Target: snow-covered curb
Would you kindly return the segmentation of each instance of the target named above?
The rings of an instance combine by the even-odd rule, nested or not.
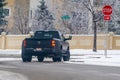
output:
[[[0,54],[21,54],[21,50],[0,50]]]
[[[21,58],[0,58],[0,61],[12,61],[17,60],[21,60]]]

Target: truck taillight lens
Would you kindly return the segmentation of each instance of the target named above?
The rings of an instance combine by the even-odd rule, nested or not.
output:
[[[51,42],[51,46],[54,47],[55,47],[56,43],[55,45],[55,40],[52,40]]]
[[[23,43],[24,47],[26,47],[26,40],[24,40]]]

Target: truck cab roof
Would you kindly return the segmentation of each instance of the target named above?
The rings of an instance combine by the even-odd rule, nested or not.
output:
[[[60,39],[60,33],[57,31],[36,31],[34,37],[36,38],[45,39],[48,38],[46,39],[51,38],[55,38]]]

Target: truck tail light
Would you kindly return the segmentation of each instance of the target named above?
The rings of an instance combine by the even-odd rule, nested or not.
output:
[[[54,47],[56,46],[55,40],[52,40],[51,42],[51,46]]]
[[[23,43],[24,47],[26,47],[26,40],[24,40]]]

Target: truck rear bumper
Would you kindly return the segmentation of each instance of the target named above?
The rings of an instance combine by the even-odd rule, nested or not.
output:
[[[39,50],[41,49],[36,50],[38,49],[29,48],[26,48],[26,53],[28,54],[32,54],[30,55],[36,56],[43,55],[47,57],[60,56],[61,54],[62,53],[58,52],[58,50],[53,49],[55,48],[46,48]]]

